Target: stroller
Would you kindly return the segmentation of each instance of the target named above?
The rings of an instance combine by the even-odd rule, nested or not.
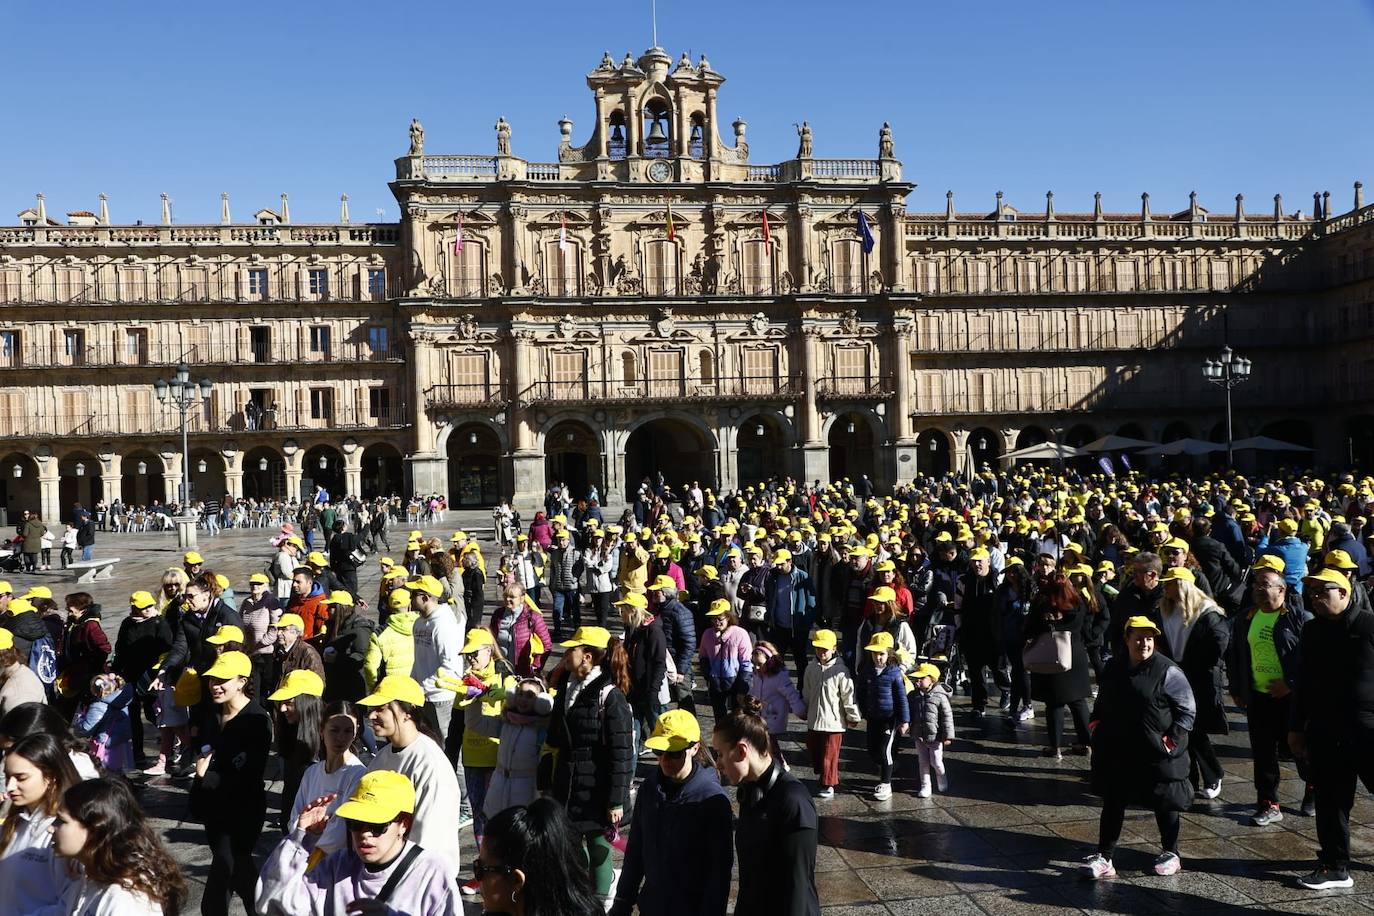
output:
[[[919,649],[916,660],[918,664],[928,662],[936,666],[941,672],[941,680],[953,688],[958,687],[962,671],[961,656],[958,650],[957,632],[952,613],[947,616],[945,609],[936,609],[930,616],[917,637]]]
[[[23,561],[19,542],[15,539],[6,539],[0,546],[0,572],[9,573],[18,573],[21,569]]]

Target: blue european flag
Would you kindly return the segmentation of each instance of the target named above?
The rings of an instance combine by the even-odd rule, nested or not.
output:
[[[857,214],[857,226],[861,239],[862,249],[865,254],[870,254],[875,246],[875,240],[870,228],[869,222],[861,209]]]

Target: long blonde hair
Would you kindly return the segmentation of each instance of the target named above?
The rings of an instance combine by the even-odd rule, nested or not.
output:
[[[1175,580],[1178,588],[1178,597],[1177,601],[1170,599],[1167,588],[1161,604],[1161,610],[1168,615],[1181,614],[1184,626],[1191,626],[1198,617],[1209,608],[1216,608],[1215,603],[1199,588],[1193,583],[1186,580]]]
[[[164,573],[160,581],[160,585],[156,595],[156,607],[159,614],[164,612],[171,600],[166,594],[164,586],[172,582],[179,583],[183,592],[190,581],[188,574],[181,567],[170,567]]]

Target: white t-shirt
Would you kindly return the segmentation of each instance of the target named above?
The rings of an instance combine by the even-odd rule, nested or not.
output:
[[[164,916],[162,907],[143,894],[117,885],[99,885],[84,879],[70,882],[62,899],[60,912],[69,916]]]
[[[298,817],[305,806],[315,799],[333,793],[338,797],[327,807],[330,814],[346,801],[367,767],[350,751],[345,756],[343,765],[333,773],[326,773],[324,761],[316,762],[305,771],[293,804],[287,829],[294,829]],[[331,818],[315,846],[326,854],[347,845],[347,837],[343,822],[340,818]]]
[[[452,877],[457,877],[460,864],[460,846],[457,822],[461,795],[454,768],[439,745],[427,736],[420,734],[402,750],[389,745],[380,749],[369,765],[367,771],[392,770],[408,776],[414,785],[416,793],[416,807],[410,839],[425,849],[436,853],[452,864]]]
[[[30,914],[58,904],[70,880],[64,863],[54,853],[50,830],[54,817],[21,810],[18,815],[19,825],[9,845],[0,855],[0,913]]]

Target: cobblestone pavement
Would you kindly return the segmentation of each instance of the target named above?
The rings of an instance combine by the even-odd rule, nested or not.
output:
[[[1374,800],[1362,794],[1352,814],[1352,851],[1357,859],[1354,890],[1313,893],[1295,887],[1293,878],[1311,868],[1316,849],[1315,822],[1296,812],[1301,789],[1291,768],[1285,770],[1283,822],[1264,829],[1248,825],[1253,797],[1243,719],[1232,715],[1233,734],[1216,742],[1227,771],[1222,796],[1184,815],[1181,845],[1185,871],[1164,879],[1147,872],[1158,849],[1153,817],[1143,811],[1130,814],[1116,858],[1118,878],[1094,884],[1079,880],[1075,868],[1096,844],[1098,806],[1087,790],[1085,757],[1053,761],[1039,755],[1045,740],[1042,719],[1013,730],[999,713],[975,721],[963,696],[956,699],[957,740],[947,753],[950,792],[927,799],[915,799],[915,751],[901,751],[892,799],[878,803],[869,797],[874,783],[860,731],[848,733],[842,757],[842,785],[835,799],[819,803],[822,845],[817,864],[821,900],[829,916],[935,913],[1004,916],[1053,912],[1235,914],[1262,911],[1345,914],[1374,911]],[[104,535],[98,540],[98,555],[122,557],[116,578],[89,589],[107,607],[106,627],[113,638],[130,590],[154,587],[163,568],[179,561],[173,534]],[[144,787],[142,800],[191,880],[193,897],[185,912],[196,913],[209,859],[199,826],[184,819],[185,784],[158,782]],[[201,553],[237,585],[266,563],[268,528],[202,538]],[[57,594],[76,589],[67,575],[56,572],[12,578],[16,587],[48,583]],[[812,778],[796,726],[783,750],[800,776]],[[369,562],[359,580],[363,594],[376,594],[377,564]],[[486,514],[459,515],[446,530],[426,529],[447,536],[455,524],[489,524]],[[265,854],[278,835],[268,827],[258,851]],[[470,834],[463,848],[464,862],[472,861]],[[704,695],[697,704],[710,717]]]

